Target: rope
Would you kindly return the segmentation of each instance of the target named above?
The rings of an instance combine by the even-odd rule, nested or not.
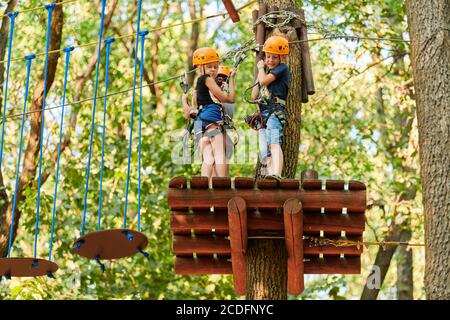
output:
[[[356,246],[360,250],[361,246],[367,247],[371,245],[375,245],[383,247],[390,246],[425,246],[425,244],[419,243],[397,242],[371,242],[357,241],[345,239],[332,239],[317,237],[303,236],[302,240],[309,240],[310,247],[314,247],[332,245],[336,247],[345,247]],[[248,239],[272,239],[283,240],[286,238],[283,236],[248,236]],[[231,238],[230,236],[226,236],[225,239],[230,240]]]
[[[8,49],[7,62],[6,75],[4,92],[3,103],[2,126],[1,133],[0,156],[0,173],[2,170],[3,147],[4,143],[4,132],[7,102],[8,87],[9,81],[9,76],[11,57],[12,45],[13,41],[14,29],[14,23],[17,16],[18,12],[13,13],[8,13],[8,17],[10,18],[10,25],[9,40]]]
[[[37,252],[38,231],[39,227],[40,200],[41,188],[41,176],[42,166],[43,144],[43,140],[45,125],[45,112],[41,112],[40,144],[39,151],[39,158],[38,181],[38,189],[36,205],[36,219],[35,226],[34,249],[34,258],[36,258]],[[43,109],[45,109],[47,90],[46,86],[47,84],[48,62],[49,57],[48,53],[50,41],[50,36],[52,16],[53,11],[55,7],[55,3],[45,5],[45,7],[48,11],[47,27],[46,42],[46,53],[44,71],[43,94]]]
[[[71,52],[74,50],[74,47],[68,47],[63,49],[66,54],[65,59],[65,67],[63,85],[63,94],[62,101],[63,107],[61,113],[60,127],[58,148],[57,155],[57,161],[55,177],[55,182],[53,202],[52,216],[52,220],[50,236],[49,245],[49,251],[48,260],[51,261],[52,254],[53,240],[55,220],[56,210],[56,205],[59,177],[60,159],[62,139],[63,133],[64,117],[64,113],[65,109],[64,106],[66,97],[67,87],[67,80],[70,57]]]
[[[107,99],[105,95],[103,106],[103,116],[102,139],[101,163],[100,170],[100,188],[99,193],[98,216],[98,231],[100,231],[101,219],[102,204],[103,186],[102,188],[103,182],[104,156],[105,142],[106,120],[107,103]],[[109,76],[109,64],[111,48],[111,44],[116,40],[113,38],[109,38],[104,40],[106,44],[106,54],[105,77],[105,87],[104,91],[106,96],[108,90]]]
[[[18,161],[16,169],[15,186],[12,208],[12,217],[9,234],[8,249],[7,257],[9,258],[12,245],[13,229],[14,231],[15,214],[17,199],[18,188],[19,182],[19,173],[20,169],[21,159],[23,140],[23,135],[25,120],[25,116],[24,118],[26,108],[29,89],[29,83],[30,73],[32,61],[35,57],[34,54],[25,57],[27,64],[26,83],[25,88],[23,109],[23,113],[21,125],[20,139],[19,146]]]
[[[371,242],[357,241],[345,239],[331,239],[318,237],[314,237],[304,236],[303,239],[308,240],[310,245],[314,247],[320,246],[331,245],[337,247],[345,247],[356,246],[359,251],[362,246],[367,247],[371,245],[375,245],[380,246],[384,248],[387,246],[425,246],[425,244],[419,243],[397,242]]]
[[[142,231],[141,230],[141,160],[142,138],[142,121],[143,107],[142,109],[143,103],[143,92],[141,85],[139,89],[140,90],[139,109],[139,120],[138,143],[138,209],[137,207],[138,213],[138,232]],[[143,80],[144,60],[144,52],[145,36],[150,32],[146,31],[142,31],[138,34],[141,38],[140,66],[140,84]]]
[[[89,185],[89,181],[91,161],[93,140],[93,136],[95,121],[95,115],[97,99],[99,74],[99,68],[101,57],[101,45],[103,34],[103,30],[105,14],[106,0],[102,0],[102,4],[101,19],[99,31],[99,39],[97,49],[97,57],[96,70],[94,92],[93,104],[92,113],[92,117],[90,135],[90,141],[88,157],[88,163],[86,169],[86,180],[84,196],[84,200],[82,221],[82,225],[81,236],[83,236],[85,231],[85,223],[87,204],[87,198]]]
[[[203,17],[183,22],[165,26],[160,27],[147,30],[150,32],[155,32],[170,29],[176,27],[190,24],[210,19],[222,16],[225,16],[229,13],[220,13],[212,15]],[[87,47],[97,45],[102,41],[95,41],[84,44],[74,46],[75,49]],[[131,33],[133,34],[123,35],[119,37],[116,37],[116,40],[127,38],[134,38],[138,33]],[[238,9],[236,10],[238,11],[242,10],[247,7],[256,2],[256,0],[252,0]],[[61,49],[58,49],[47,52],[50,54],[60,53],[64,50]],[[21,60],[24,58],[14,58],[10,61],[16,61]],[[37,53],[36,56],[39,57],[45,55],[45,53]],[[0,64],[4,63],[7,60],[0,60]],[[79,0],[72,0],[77,1]]]
[[[102,99],[106,96],[107,97],[109,97],[133,91],[133,88],[129,88],[127,89],[121,90],[116,92],[110,93],[106,95],[101,96],[97,96],[96,98],[92,97],[72,102],[70,102],[64,105],[65,106],[81,104],[87,102],[92,101],[95,99]],[[176,79],[180,78],[184,75],[175,75],[177,76],[170,77],[163,80],[157,81],[152,82],[141,86],[136,87],[136,89],[138,89],[143,88],[163,83]],[[58,106],[51,107],[44,109],[33,110],[25,113],[25,115],[27,115],[32,114],[37,112],[46,111],[63,107],[63,105],[56,105]],[[22,113],[17,113],[19,114],[14,114],[6,117],[7,119],[14,118],[18,117],[22,115]],[[196,69],[192,69],[185,74],[195,72]]]
[[[136,39],[135,46],[134,69],[133,85],[132,98],[132,107],[130,119],[129,143],[128,150],[127,173],[126,183],[125,198],[124,211],[123,224],[123,228],[126,229],[127,219],[128,196],[129,192],[129,187],[131,164],[132,138],[133,140],[133,125],[135,109],[135,94],[137,79],[137,66],[138,52],[139,42],[137,37]],[[137,24],[136,29],[138,35],[140,32],[140,25],[142,4],[142,0],[138,0],[138,9]]]
[[[44,6],[37,6],[39,7],[34,7],[22,10],[18,10],[17,12],[19,13],[23,13],[30,12],[38,10],[43,9],[46,7]],[[58,6],[70,3],[77,2],[80,0],[66,0],[68,1],[64,1],[57,3],[55,3],[55,6]],[[12,12],[8,12],[6,13],[1,15],[0,17],[3,18]]]

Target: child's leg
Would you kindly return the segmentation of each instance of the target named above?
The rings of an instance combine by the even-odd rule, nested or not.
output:
[[[282,172],[284,159],[283,154],[281,147],[282,138],[283,134],[283,128],[280,122],[276,116],[273,113],[267,121],[267,131],[268,129],[267,140],[271,155],[270,159],[270,163],[268,163],[268,168],[269,174],[280,176]]]
[[[283,167],[283,159],[284,161],[282,149],[280,144],[270,144],[270,148],[272,156],[270,158],[270,169],[269,174],[273,174],[277,175],[281,177],[281,175]]]
[[[225,177],[226,175],[226,169],[227,163],[226,165],[225,144],[225,135],[222,133],[220,133],[211,138],[211,142],[213,151],[214,159],[214,166],[218,177]]]
[[[202,161],[202,165],[201,174],[202,176],[206,176],[210,179],[212,175],[213,171],[214,159],[213,153],[212,146],[208,137],[202,137],[200,140],[200,146],[203,158]]]

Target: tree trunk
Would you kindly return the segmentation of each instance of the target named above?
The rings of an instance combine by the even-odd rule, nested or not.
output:
[[[260,299],[283,300],[287,299],[287,255],[284,240],[267,239],[267,240],[248,240],[247,263],[247,284],[246,295],[248,299]],[[286,110],[287,118],[287,125],[284,130],[284,141],[282,146],[284,157],[284,161],[283,176],[287,178],[295,178],[300,140],[301,100],[301,67],[300,46],[297,44],[291,44],[288,62],[291,74],[291,78]],[[269,1],[265,0],[259,2],[269,6],[276,6],[281,10],[288,10],[293,11],[297,6],[294,1],[286,0],[275,0]],[[288,31],[289,40],[296,40],[295,30],[292,32]],[[260,176],[260,164],[256,169],[256,177]]]
[[[392,246],[387,246],[387,248],[379,247],[375,262],[373,267],[372,272],[369,276],[360,298],[362,300],[376,300],[379,292],[383,283],[391,262],[393,256],[397,248],[398,247]],[[387,236],[385,237],[384,241],[388,242],[393,241],[399,241],[400,237],[401,230],[399,226],[395,225],[391,230]],[[374,276],[377,277],[376,282],[376,286],[371,280]]]
[[[5,57],[9,35],[10,20],[8,16],[3,17],[0,29],[0,59],[5,61]],[[3,225],[5,216],[3,214],[7,209],[9,203],[3,180],[3,174],[0,170],[0,214],[0,225]],[[2,116],[3,108],[3,101],[5,74],[5,63],[0,63],[0,84],[2,84],[0,88],[2,95],[0,99],[0,117]],[[12,0],[14,1],[9,1],[4,13],[13,12],[17,2],[17,0]],[[0,233],[0,242],[2,238]]]
[[[406,2],[409,30],[411,39],[412,61],[416,97],[419,139],[419,151],[423,192],[423,202],[425,221],[425,290],[428,299],[450,299],[450,270],[449,266],[450,256],[450,113],[450,2],[446,0],[410,0]]]
[[[17,198],[17,204],[25,199],[24,191],[26,187],[32,183],[36,177],[37,163],[37,159],[39,151],[41,123],[41,112],[36,112],[31,115],[30,126],[30,133],[28,134],[24,156],[22,171],[19,178],[19,182]],[[55,50],[60,49],[63,25],[63,6],[55,6],[53,13],[50,34],[50,41],[49,50]],[[12,220],[12,203],[10,202],[1,212],[2,220],[7,222],[0,225],[0,257],[6,256],[8,247],[9,231]],[[43,98],[44,73],[42,72],[40,79],[36,85],[34,92],[32,110],[42,110]],[[46,90],[49,92],[54,80],[59,57],[59,53],[49,55],[48,65],[47,86]],[[19,223],[21,211],[16,208],[13,235],[14,240]]]
[[[397,300],[413,300],[413,258],[411,249],[404,246],[399,246],[397,253],[397,280],[396,284],[397,292]],[[408,224],[406,229],[401,231],[400,237],[400,241],[405,242],[409,242],[411,238],[410,224]]]

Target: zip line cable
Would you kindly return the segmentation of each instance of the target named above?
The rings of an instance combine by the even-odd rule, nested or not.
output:
[[[220,13],[191,20],[170,25],[160,27],[147,30],[150,32],[156,32],[169,29],[180,26],[194,23],[214,18],[229,15],[225,11],[224,13]],[[74,46],[75,49],[98,45],[100,41],[91,42]],[[114,38],[117,40],[125,38],[133,38],[137,36],[137,32],[129,34],[120,36]],[[247,7],[256,2],[256,0],[253,0],[235,10],[239,11]],[[63,49],[58,49],[47,52],[51,54],[59,53],[63,52]],[[9,61],[15,61],[24,60],[24,58],[13,58]],[[36,57],[44,56],[47,53],[36,53]],[[7,60],[0,60],[0,64],[5,63]],[[78,0],[70,0],[73,2]]]

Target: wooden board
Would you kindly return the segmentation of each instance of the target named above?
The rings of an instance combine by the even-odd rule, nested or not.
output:
[[[14,257],[12,258],[0,258],[0,277],[35,277],[53,274],[58,270],[58,265],[54,262],[42,259],[38,259],[25,257]]]
[[[348,235],[360,235],[364,232],[365,226],[365,216],[360,214],[325,214],[310,212],[303,213],[303,226],[304,232],[315,234],[323,231],[327,234],[340,234],[343,230]],[[217,233],[224,234],[228,234],[228,218],[226,214],[221,214],[206,212],[195,212],[192,214],[180,211],[172,211],[170,216],[172,229],[175,234],[190,234],[191,229],[202,231],[211,231],[211,229],[215,229]],[[277,231],[284,231],[283,216],[274,212],[266,211],[261,211],[257,213],[253,210],[247,210],[247,223],[249,236],[258,230]]]
[[[302,218],[302,210],[301,203],[296,199],[288,199],[283,206],[284,212],[284,219],[285,241],[286,249],[288,256],[287,266],[288,272],[288,292],[295,295],[301,294],[304,290],[304,277],[303,254],[303,244],[302,235],[303,237],[302,227],[303,223]]]
[[[239,15],[234,6],[233,2],[230,0],[222,0],[223,3],[233,23],[239,22],[240,20]]]
[[[81,256],[91,259],[96,259],[96,258],[109,260],[122,258],[131,256],[137,253],[139,249],[143,250],[147,246],[148,242],[147,237],[143,234],[137,231],[128,229],[113,229],[109,230],[104,230],[90,233],[81,237],[75,241],[72,251]],[[131,237],[126,236],[131,234]]]
[[[320,258],[313,256],[306,256],[305,254],[304,269],[305,274],[359,274],[361,267],[360,257],[348,257],[344,258],[336,257],[328,257]],[[216,259],[209,257],[201,257],[196,259],[184,257],[175,257],[175,272],[178,274],[232,274],[232,267],[229,258],[223,257]]]
[[[281,208],[286,200],[290,198],[297,198],[302,202],[304,210],[319,210],[323,207],[327,210],[333,210],[342,211],[342,208],[347,208],[347,212],[352,213],[364,213],[366,208],[366,190],[348,191],[320,190],[263,190],[243,189],[239,190],[233,189],[218,189],[210,190],[188,189],[184,190],[169,188],[168,193],[168,201],[171,208],[187,207],[185,206],[207,208],[213,206],[219,208],[225,209],[229,200],[235,196],[241,196],[245,201],[248,208]]]
[[[228,216],[230,235],[230,242],[232,262],[233,277],[235,292],[239,295],[245,295],[246,289],[246,258],[245,254],[247,249],[247,210],[245,202],[241,197],[233,197],[228,203]]]

